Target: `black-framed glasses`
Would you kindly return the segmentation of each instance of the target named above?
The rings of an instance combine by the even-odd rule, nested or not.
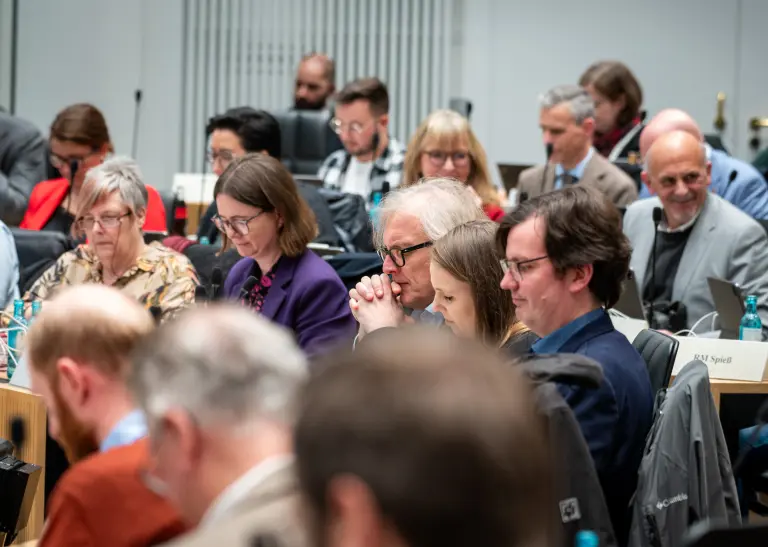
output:
[[[469,162],[471,157],[469,153],[464,151],[445,152],[440,150],[432,150],[423,152],[428,156],[431,163],[436,167],[441,167],[444,165],[448,158],[451,158],[453,165],[460,167],[466,166]]]
[[[77,227],[82,230],[91,230],[98,221],[102,228],[106,230],[114,228],[118,226],[123,218],[130,216],[133,212],[129,211],[122,214],[107,214],[101,217],[87,216],[81,218],[77,220]]]
[[[249,223],[266,212],[267,211],[260,211],[260,212],[250,217],[244,218],[226,219],[216,214],[212,219],[218,230],[227,235],[229,229],[234,233],[243,236],[248,235],[249,231]]]
[[[388,255],[394,263],[399,269],[405,265],[405,255],[420,249],[430,247],[434,244],[431,240],[423,243],[411,246],[401,249],[396,247],[389,249],[385,247],[377,249],[377,252],[383,261]]]
[[[523,279],[523,274],[530,269],[530,264],[549,258],[546,255],[534,258],[520,261],[512,261],[505,258],[500,260],[501,267],[505,274],[510,273],[517,282],[521,282]]]

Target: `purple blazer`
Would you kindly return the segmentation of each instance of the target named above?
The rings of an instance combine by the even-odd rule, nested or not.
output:
[[[261,315],[292,330],[300,347],[310,356],[320,353],[324,348],[341,343],[351,342],[356,334],[357,324],[348,305],[349,299],[348,292],[338,275],[328,263],[310,250],[306,250],[296,258],[283,256],[277,266],[274,280],[263,303]],[[242,286],[251,274],[255,261],[251,258],[243,258],[232,267],[224,283],[224,299],[238,300]]]

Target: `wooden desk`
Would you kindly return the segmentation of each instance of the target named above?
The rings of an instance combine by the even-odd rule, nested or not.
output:
[[[715,405],[719,413],[720,407],[720,399],[722,394],[764,394],[768,395],[768,381],[756,382],[716,379],[710,378],[711,390],[714,399]]]
[[[28,523],[25,529],[21,531],[15,541],[14,545],[38,539],[42,531],[44,518],[45,462],[46,436],[46,413],[45,406],[41,397],[25,389],[11,386],[6,383],[0,383],[0,437],[10,439],[10,424],[13,417],[22,417],[26,424],[26,439],[22,448],[21,459],[26,462],[40,466],[42,470]]]

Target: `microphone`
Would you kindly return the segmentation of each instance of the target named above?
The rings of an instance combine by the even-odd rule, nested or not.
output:
[[[729,175],[728,181],[727,185],[730,185],[736,179],[738,175],[738,171],[736,170],[732,170]]]
[[[380,137],[378,132],[376,130],[371,138],[369,151],[372,155],[372,161],[375,161],[376,157],[376,153],[380,143]]]
[[[523,192],[520,193],[518,201],[518,205],[523,203],[528,200],[529,196],[528,193],[523,191]]]
[[[545,145],[546,161],[544,169],[542,173],[541,186],[542,192],[545,186],[548,170],[550,166],[550,159],[553,152],[553,143],[548,143]]]
[[[18,416],[14,416],[11,420],[10,427],[11,441],[15,448],[17,457],[20,459],[22,448],[26,440],[26,428],[24,419]]]
[[[219,300],[220,296],[220,288],[222,284],[223,278],[222,270],[217,266],[213,268],[211,276],[211,289],[209,297],[211,301]]]
[[[157,306],[150,306],[149,310],[156,324],[159,324],[161,320],[162,312],[162,311],[161,307]]]
[[[656,324],[653,307],[653,300],[655,296],[656,289],[655,285],[656,263],[658,226],[662,219],[663,211],[661,207],[654,207],[652,214],[654,229],[654,233],[652,253],[652,267],[650,279],[650,283],[651,289],[649,301],[649,328],[654,329]]]
[[[203,285],[196,285],[195,290],[195,302],[205,302],[209,301],[209,292],[207,288]]]
[[[259,278],[253,275],[247,278],[242,287],[240,291],[239,298],[241,301],[245,301],[248,297],[250,293],[253,288],[258,282]]]
[[[134,116],[133,133],[131,158],[136,159],[137,155],[138,138],[138,134],[140,115],[140,105],[142,97],[142,89],[137,89],[134,96],[135,100],[134,109]]]

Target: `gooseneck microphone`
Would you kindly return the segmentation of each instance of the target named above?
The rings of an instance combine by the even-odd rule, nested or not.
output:
[[[545,147],[546,157],[546,161],[545,166],[542,173],[541,184],[541,191],[543,194],[549,167],[550,169],[550,159],[553,152],[553,147],[552,143],[547,143]]]
[[[195,290],[195,302],[198,303],[207,302],[209,299],[209,292],[206,286],[202,285],[196,285]]]
[[[17,458],[21,458],[21,452],[26,439],[26,425],[24,419],[19,416],[15,416],[11,419],[10,426],[11,441],[15,448]]]
[[[738,175],[738,171],[736,170],[732,170],[729,175],[728,181],[727,185],[729,186],[730,184],[734,182]]]
[[[649,302],[649,326],[652,330],[656,328],[656,323],[654,314],[653,303],[656,291],[655,281],[656,271],[657,240],[659,223],[661,223],[663,211],[661,207],[654,207],[652,213],[653,217],[654,231],[653,243],[651,259],[652,261],[652,266],[650,278],[650,284],[651,288]]]
[[[132,142],[131,157],[135,160],[137,156],[138,139],[138,135],[140,116],[140,108],[142,96],[142,90],[138,88],[135,92],[134,97],[135,102],[134,107],[134,114],[133,135]]]
[[[213,268],[211,276],[211,288],[209,296],[209,301],[216,301],[220,299],[220,289],[222,284],[223,278],[222,270],[217,266]]]
[[[240,291],[239,298],[241,301],[246,302],[248,299],[251,291],[260,279],[252,275],[246,279]]]

